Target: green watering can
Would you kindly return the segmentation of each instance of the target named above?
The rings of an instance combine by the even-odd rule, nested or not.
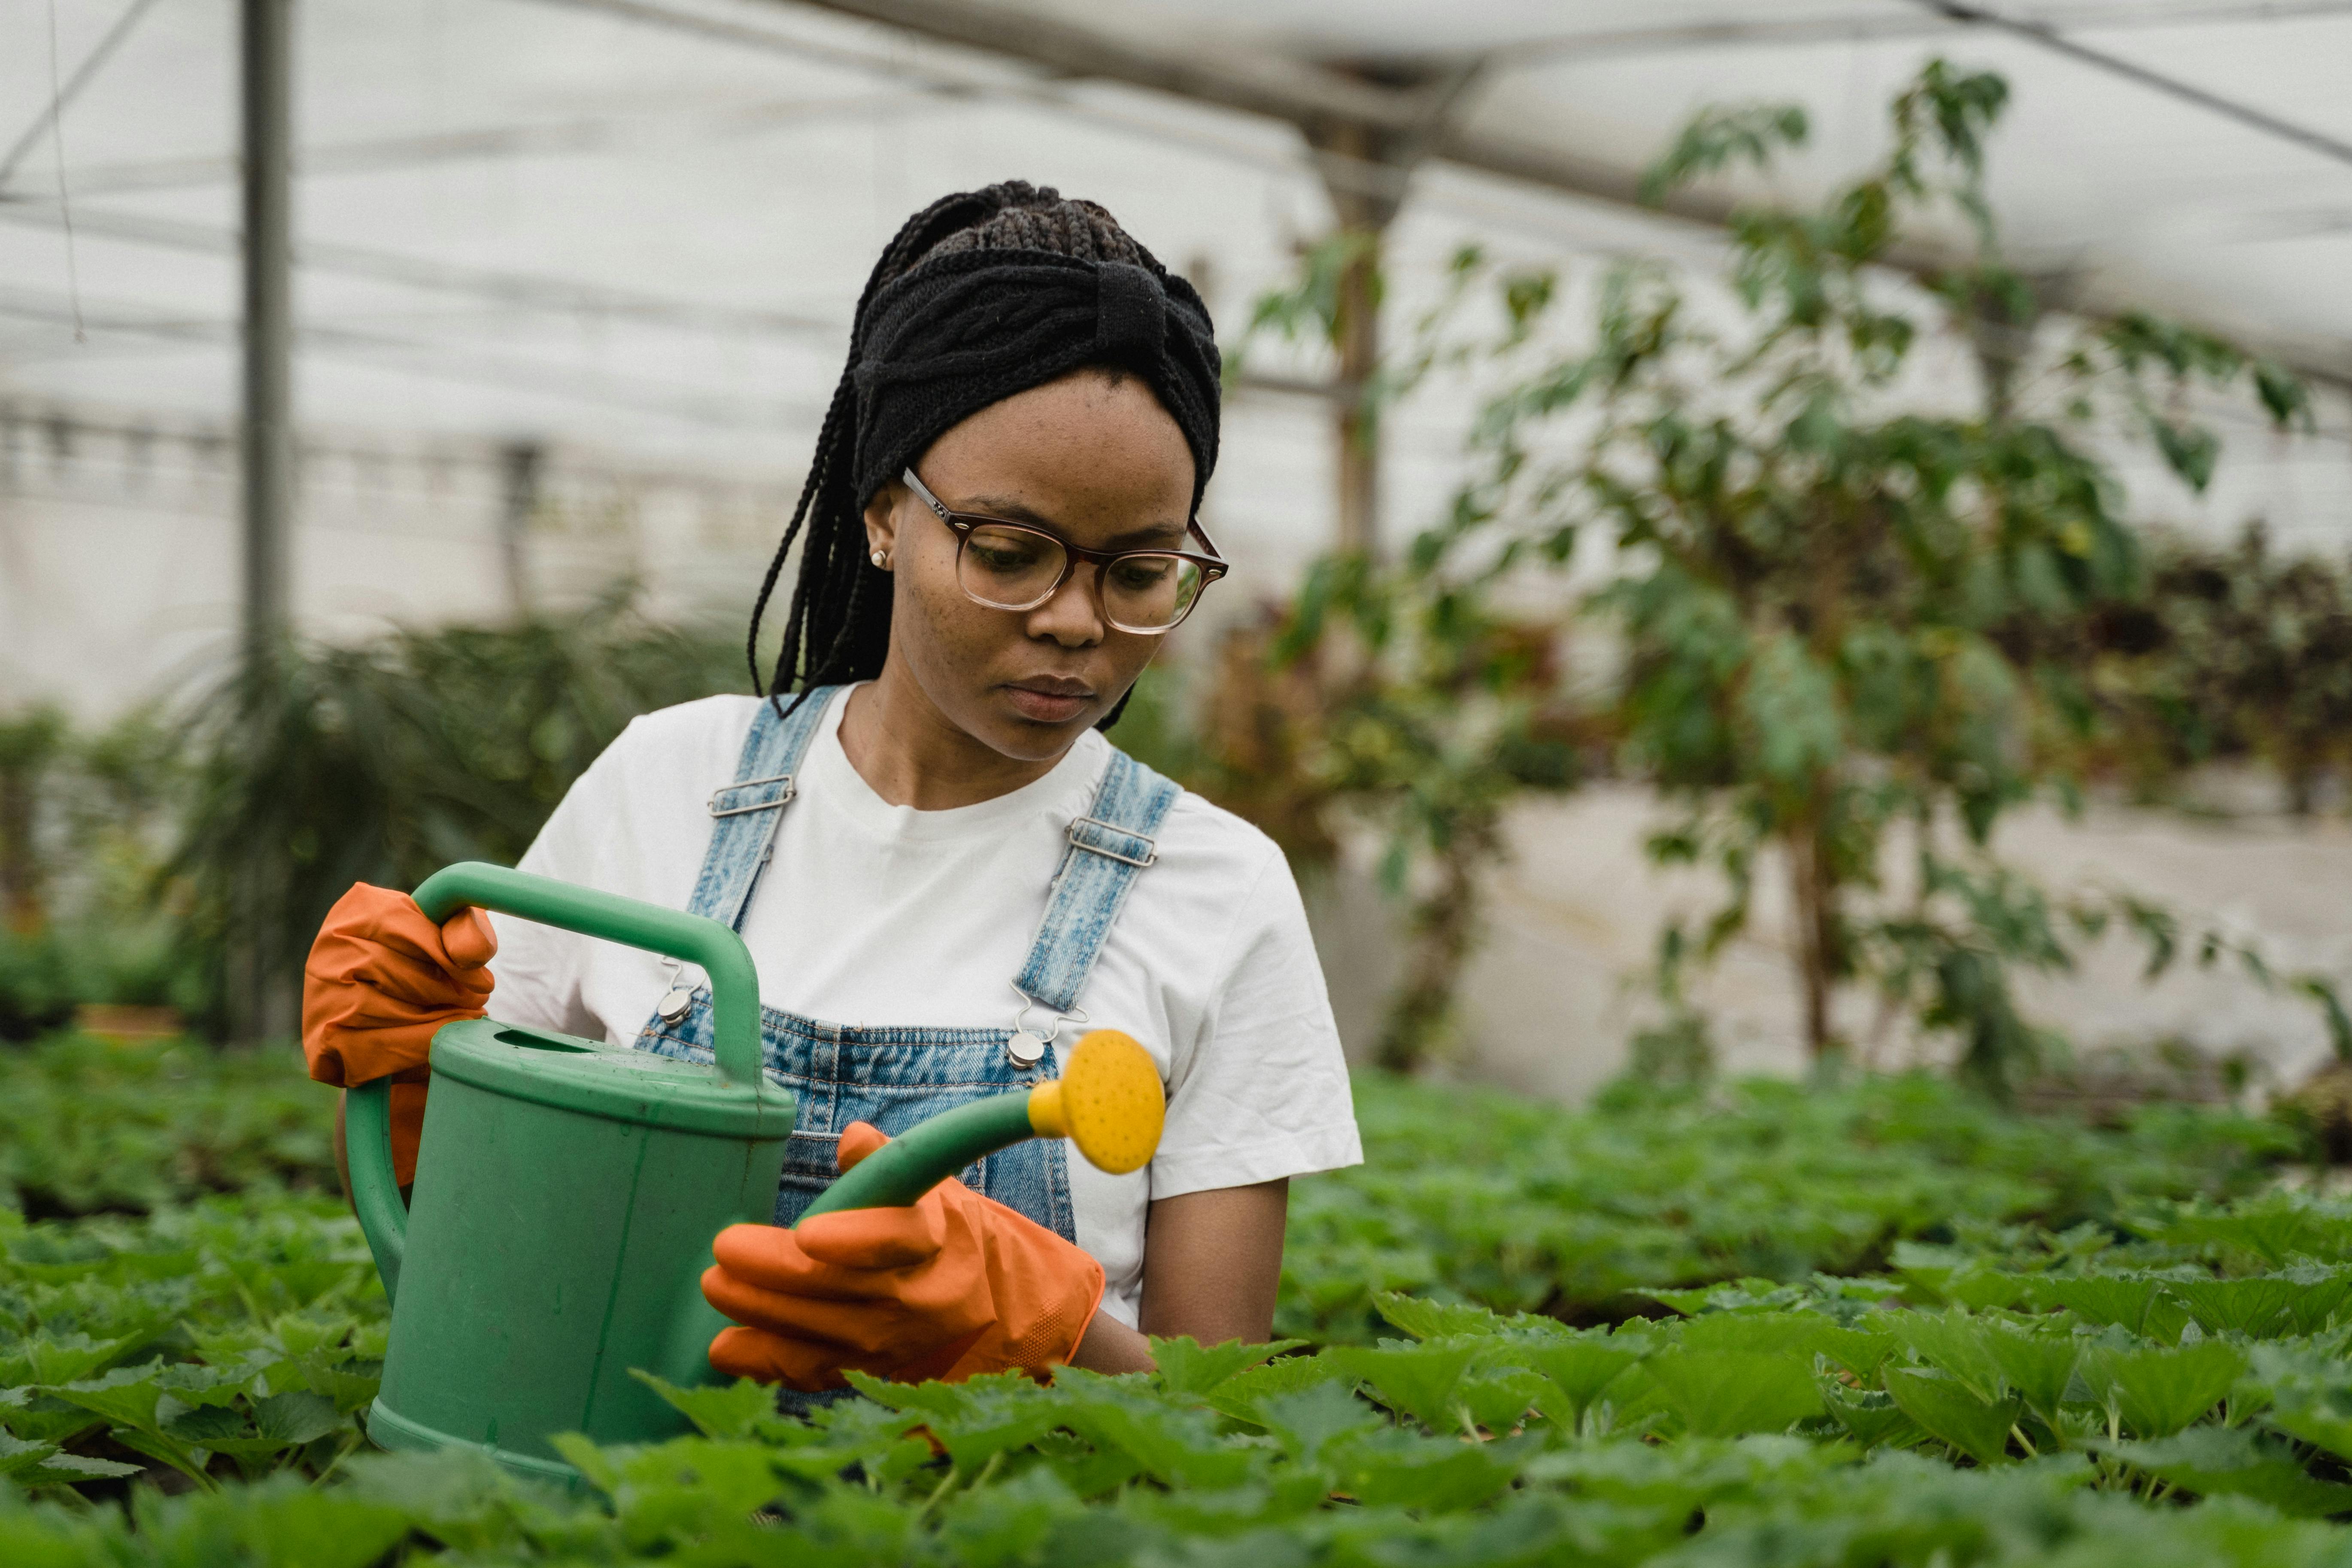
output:
[[[348,1090],[346,1114],[352,1199],[394,1307],[383,1384],[367,1422],[370,1437],[387,1449],[478,1447],[515,1471],[568,1484],[577,1478],[549,1440],[571,1430],[601,1443],[657,1442],[689,1429],[686,1419],[630,1372],[639,1368],[684,1387],[713,1381],[707,1345],[727,1321],[700,1296],[715,1234],[731,1223],[771,1221],[796,1101],[762,1075],[757,973],[740,936],[718,921],[479,862],[448,866],[415,889],[416,903],[436,923],[471,905],[695,963],[712,985],[716,1068],[481,1018],[451,1022],[432,1041],[433,1082],[410,1205],[402,1205],[391,1153],[388,1079]],[[814,1200],[806,1213],[908,1205],[976,1159],[1031,1136],[1069,1136],[1091,1163],[1116,1173],[1139,1168],[1156,1149],[1164,1108],[1156,1070],[1139,1046],[1111,1030],[1082,1039],[1062,1080],[971,1102],[926,1121],[863,1161]]]

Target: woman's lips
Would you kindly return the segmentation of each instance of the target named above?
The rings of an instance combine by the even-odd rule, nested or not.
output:
[[[1082,713],[1092,699],[1092,693],[1083,690],[1062,690],[1014,684],[1005,688],[1016,710],[1030,721],[1049,723],[1066,722]]]

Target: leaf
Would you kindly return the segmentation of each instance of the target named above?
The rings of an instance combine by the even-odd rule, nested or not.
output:
[[[1320,1358],[1371,1385],[1382,1404],[1415,1418],[1433,1432],[1459,1428],[1460,1419],[1453,1393],[1477,1352],[1475,1346],[1456,1342],[1376,1348],[1338,1347],[1324,1352]]]
[[[1920,1428],[1985,1466],[2006,1462],[2009,1431],[2016,1420],[2017,1402],[2012,1396],[1996,1401],[1983,1399],[1960,1380],[1935,1368],[1888,1366],[1884,1373],[1886,1390],[1895,1402]]]
[[[159,1381],[164,1365],[159,1357],[137,1367],[117,1369],[101,1378],[58,1385],[50,1391],[57,1397],[83,1407],[114,1424],[144,1431],[160,1431],[156,1410],[164,1392]]]
[[[260,1490],[233,1499],[206,1499],[205,1502],[221,1510],[243,1547],[245,1560],[271,1568],[367,1568],[409,1533],[408,1520],[395,1510],[336,1494],[296,1487],[279,1490]]]
[[[1945,1282],[1943,1294],[1948,1301],[1974,1311],[2011,1308],[2028,1298],[2032,1289],[2032,1277],[1979,1266],[1956,1270]]]
[[[1325,1355],[1279,1357],[1242,1372],[1216,1385],[1205,1397],[1205,1403],[1213,1408],[1244,1422],[1264,1426],[1260,1409],[1267,1400],[1337,1382],[1353,1383],[1349,1373]]]
[[[0,1434],[0,1475],[11,1475],[37,1465],[48,1456],[58,1451],[54,1444],[23,1441]]]
[[[1835,764],[1846,748],[1847,739],[1840,714],[1835,681],[1797,637],[1780,634],[1763,640],[1739,699],[1743,719],[1752,731],[1757,766],[1769,779],[1794,784]]]
[[[1787,1356],[1803,1365],[1821,1354],[1866,1378],[1895,1347],[1896,1342],[1885,1333],[1843,1327],[1823,1312],[1776,1310],[1709,1312],[1683,1325],[1680,1342],[1689,1350],[1751,1352]]]
[[[296,1390],[268,1396],[254,1403],[256,1430],[264,1437],[290,1447],[307,1444],[337,1430],[343,1424],[332,1402],[312,1392]]]
[[[2100,1443],[2095,1447],[2186,1490],[2204,1496],[2243,1495],[2293,1517],[2319,1518],[2352,1513],[2352,1486],[2312,1478],[2286,1444],[2260,1438],[2247,1429],[2197,1426],[2158,1441]]]
[[[1244,1371],[1306,1344],[1302,1340],[1281,1340],[1262,1343],[1234,1340],[1205,1347],[1190,1336],[1167,1339],[1153,1336],[1150,1342],[1157,1368],[1156,1384],[1172,1394],[1204,1394]]]
[[[611,1495],[625,1542],[637,1552],[651,1552],[672,1542],[713,1537],[776,1500],[788,1487],[773,1462],[773,1452],[761,1444],[688,1436],[646,1447],[606,1450],[606,1458],[616,1462],[620,1485]],[[926,1461],[930,1457],[928,1446],[917,1445]]]
[[[590,1484],[609,1496],[617,1491],[621,1483],[621,1473],[618,1465],[590,1439],[579,1433],[559,1433],[547,1439],[562,1458],[575,1468]]]
[[[200,1452],[162,1432],[150,1432],[129,1426],[115,1426],[109,1432],[112,1441],[123,1447],[146,1455],[182,1472],[203,1488],[211,1489],[216,1485],[204,1468]]]
[[[2094,1395],[2119,1415],[2125,1428],[2142,1440],[2167,1437],[2197,1421],[2224,1398],[2246,1368],[2245,1355],[2235,1347],[2219,1341],[2206,1341],[2179,1347],[2129,1351],[2097,1345],[2084,1352],[2079,1371]]]
[[[1822,1413],[1822,1398],[1809,1369],[1790,1357],[1752,1352],[1676,1350],[1653,1357],[1644,1364],[1667,1406],[1696,1436],[1734,1436],[1751,1432],[1781,1432],[1799,1420]]]
[[[2053,1427],[2081,1355],[2081,1345],[2072,1333],[2042,1333],[1997,1324],[1982,1342],[2005,1383],[2019,1393],[2028,1408]]]
[[[62,1336],[37,1335],[22,1341],[0,1355],[0,1384],[51,1385],[84,1380],[111,1364],[121,1353],[138,1349],[138,1336],[95,1339],[84,1332]]]
[[[2352,1368],[2331,1357],[2274,1345],[2253,1346],[2254,1376],[2266,1387],[2270,1401],[2260,1416],[2265,1426],[2320,1448],[2342,1461],[2352,1461]]]
[[[2220,450],[2220,440],[2213,431],[2204,426],[2173,420],[2150,411],[2146,423],[2168,467],[2192,491],[2202,492],[2210,482]]]
[[[1833,1378],[1822,1378],[1819,1384],[1824,1406],[1845,1431],[1865,1448],[1916,1442],[1924,1433],[1916,1421],[1885,1391],[1850,1388]]]
[[[2170,1283],[2168,1292],[2181,1301],[2200,1328],[2209,1333],[2236,1332],[2251,1338],[2272,1338],[2296,1332],[2307,1333],[2324,1326],[2352,1288],[2352,1271],[2306,1271],[2229,1279],[2180,1280]]]
[[[2033,1287],[2032,1297],[2045,1307],[2063,1307],[2094,1324],[2116,1324],[2136,1334],[2143,1332],[2150,1310],[2162,1292],[2164,1283],[2151,1279],[2109,1275],[2040,1279]]]
[[[99,1416],[82,1406],[27,1389],[0,1390],[0,1427],[18,1437],[37,1442],[67,1443],[104,1424]]]
[[[2239,1205],[2227,1213],[2186,1212],[2134,1227],[2152,1239],[2180,1247],[2224,1246],[2257,1255],[2274,1268],[2284,1268],[2290,1258],[2299,1254],[2340,1259],[2352,1250],[2352,1218],[2312,1207],[2307,1202],[2283,1195]]]
[[[36,1467],[15,1473],[11,1479],[24,1486],[71,1486],[92,1480],[112,1479],[138,1476],[145,1470],[142,1466],[58,1451]]]
[[[299,1363],[297,1370],[299,1384],[331,1401],[340,1413],[349,1415],[369,1407],[381,1389],[381,1361],[348,1361],[335,1365]],[[273,1376],[272,1386],[280,1386]]]
[[[69,1485],[88,1480],[111,1479],[140,1473],[142,1467],[62,1452],[53,1444],[19,1441],[0,1433],[0,1477],[22,1486]]]
[[[185,1410],[166,1422],[164,1429],[173,1438],[194,1447],[214,1447],[225,1440],[249,1436],[249,1426],[243,1413],[226,1406],[205,1406]],[[271,1443],[272,1449],[285,1445]]]
[[[1974,1396],[1989,1405],[2000,1402],[2009,1391],[2008,1381],[1989,1342],[1993,1331],[1989,1324],[1953,1310],[1943,1314],[1888,1313],[1885,1324],[1890,1333],[1906,1343],[1926,1362],[1960,1382]]]
[[[731,1385],[705,1385],[683,1389],[643,1369],[632,1368],[629,1374],[647,1386],[687,1417],[704,1436],[719,1440],[753,1436],[756,1424],[776,1415],[776,1390],[749,1378],[737,1378]]]
[[[1392,1291],[1379,1291],[1372,1296],[1374,1308],[1387,1322],[1421,1341],[1460,1335],[1491,1335],[1511,1327],[1529,1326],[1530,1320],[1510,1320],[1480,1306],[1436,1301]],[[1557,1328],[1547,1320],[1533,1320],[1534,1327]]]
[[[1058,1526],[1080,1513],[1078,1496],[1051,1468],[1040,1468],[997,1485],[970,1489],[956,1495],[941,1511],[940,1537],[947,1549],[944,1559],[961,1568],[1012,1568],[1045,1560],[1045,1546]]]
[[[1454,1511],[1478,1506],[1511,1485],[1522,1454],[1518,1444],[1507,1440],[1472,1444],[1451,1442],[1436,1443],[1401,1430],[1373,1432],[1348,1447],[1340,1460],[1340,1472],[1351,1494],[1381,1506],[1435,1513]]]
[[[1331,1447],[1382,1428],[1381,1418],[1361,1401],[1335,1383],[1327,1383],[1303,1390],[1272,1396],[1262,1405],[1262,1423],[1293,1458],[1304,1463],[1318,1463]]]
[[[1629,1367],[1651,1353],[1654,1346],[1642,1336],[1622,1335],[1606,1339],[1589,1338],[1555,1345],[1517,1347],[1514,1353],[1556,1386],[1567,1406],[1563,1424],[1572,1430],[1580,1426],[1586,1412]]]
[[[163,1424],[187,1407],[173,1400],[164,1408],[168,1397],[163,1386],[164,1366],[159,1358],[135,1368],[119,1368],[101,1378],[58,1386],[52,1391],[57,1397],[86,1408],[112,1424],[114,1440],[174,1468],[206,1488],[214,1485],[190,1445],[170,1435]]]
[[[1073,1368],[1056,1373],[1057,1391],[1074,1384],[1077,1392],[1062,1404],[1061,1425],[1101,1448],[1115,1448],[1133,1458],[1150,1477],[1165,1484],[1210,1489],[1240,1485],[1253,1468],[1253,1453],[1222,1444],[1206,1412],[1171,1407],[1139,1394],[1108,1378],[1091,1377]]]
[[[1536,1372],[1507,1372],[1468,1374],[1456,1387],[1456,1397],[1475,1426],[1493,1433],[1506,1433],[1519,1426],[1528,1415],[1554,1389],[1549,1381]]]

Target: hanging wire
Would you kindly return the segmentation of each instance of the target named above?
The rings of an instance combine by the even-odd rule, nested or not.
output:
[[[79,283],[77,249],[68,185],[62,124],[64,89],[59,67],[58,10],[57,0],[47,0],[47,49],[51,92],[49,120],[65,245],[68,288],[73,320],[73,334],[76,344],[87,343]]]

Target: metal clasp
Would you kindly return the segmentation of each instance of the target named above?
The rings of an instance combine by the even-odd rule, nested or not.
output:
[[[797,795],[793,775],[786,774],[736,782],[713,792],[707,803],[709,814],[715,818],[780,807],[793,801]],[[722,808],[718,805],[720,797],[735,790],[748,789],[772,784],[781,784],[785,786],[777,798],[751,805]]]
[[[669,976],[669,984],[656,1007],[656,1014],[666,1025],[676,1026],[691,1012],[694,991],[685,979],[683,963],[677,958],[665,956],[661,961]]]
[[[1013,1031],[1006,1043],[1007,1057],[1016,1067],[1025,1070],[1035,1067],[1066,1024],[1087,1024],[1088,1016],[1082,1008],[1072,1007],[1066,1014],[1055,1008],[1056,1016],[1042,1036],[1024,1022],[1026,1015],[1032,1007],[1043,1007],[1047,1005],[1026,994],[1016,983],[1013,987],[1022,998],[1022,1005],[1016,1010]]]
[[[1139,868],[1147,868],[1157,862],[1156,840],[1089,816],[1074,819],[1066,832],[1066,839],[1072,846]],[[1148,847],[1140,858],[1124,854],[1081,837],[1078,829],[1088,826],[1128,838],[1139,840]]]

